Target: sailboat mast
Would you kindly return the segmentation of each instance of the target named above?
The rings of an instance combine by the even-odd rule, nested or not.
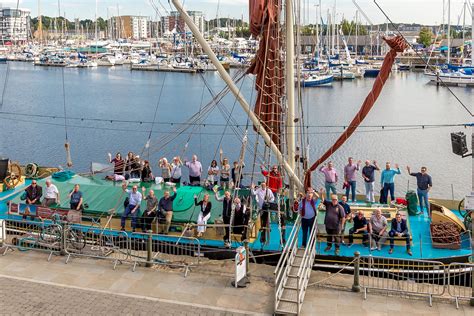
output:
[[[96,0],[95,5],[95,39],[96,53],[97,55],[97,48],[98,32],[98,0]]]
[[[358,50],[358,35],[359,27],[358,16],[359,12],[360,11],[356,10],[355,17],[355,50],[355,59],[357,62]]]
[[[451,5],[451,0],[448,0],[448,17],[447,40],[447,44],[448,48],[447,53],[448,54],[447,59],[447,63],[450,64],[451,46],[451,24],[451,17],[450,13]]]
[[[464,50],[465,36],[465,26],[466,14],[467,4],[467,0],[465,0],[463,6],[463,18],[462,35],[462,49],[461,54],[462,52],[461,59],[462,63],[461,66],[464,62],[464,58],[465,54]]]
[[[191,18],[183,8],[179,0],[172,0],[173,4],[179,12],[181,16],[189,27],[204,51],[208,56],[220,75],[236,98],[239,103],[259,133],[275,155],[279,163],[282,165],[289,177],[300,190],[304,190],[303,184],[283,156],[279,149],[272,140],[269,134],[265,130],[257,116],[252,111],[249,105],[241,93],[239,89],[230,76],[219,61],[215,54]]]
[[[40,45],[41,46],[43,40],[42,27],[42,20],[41,9],[41,5],[40,0],[38,0],[38,29],[39,33]]]
[[[287,103],[286,132],[288,160],[289,167],[293,170],[295,170],[295,153],[296,149],[295,145],[296,141],[295,124],[294,120],[295,114],[295,89],[294,80],[295,76],[294,71],[294,52],[295,48],[294,41],[293,2],[292,0],[286,0],[285,10],[286,20],[286,69],[285,67],[286,75]],[[293,181],[290,182],[290,190],[293,190]]]

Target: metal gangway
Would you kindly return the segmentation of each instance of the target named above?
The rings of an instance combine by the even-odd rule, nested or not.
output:
[[[279,261],[275,270],[275,305],[274,310],[276,315],[289,315],[287,314],[299,315],[302,307],[306,290],[310,277],[316,253],[317,231],[317,222],[315,221],[309,235],[306,249],[300,246],[301,230],[301,216],[298,215],[288,240],[283,250]]]

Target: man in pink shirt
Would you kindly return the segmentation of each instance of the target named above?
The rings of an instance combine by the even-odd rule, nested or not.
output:
[[[336,186],[336,184],[338,180],[338,175],[336,169],[333,168],[333,164],[330,160],[327,165],[325,164],[318,170],[323,173],[325,177],[325,185],[326,193],[329,197],[332,190],[332,193],[337,195]]]
[[[349,192],[352,191],[351,198],[352,202],[356,202],[356,172],[359,171],[361,162],[360,160],[355,164],[352,157],[348,157],[348,165],[345,166],[344,171],[344,177],[346,190],[345,194],[348,200],[349,198]]]

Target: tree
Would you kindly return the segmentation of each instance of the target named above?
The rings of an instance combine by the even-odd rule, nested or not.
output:
[[[344,18],[341,22],[340,26],[344,35],[355,35],[356,33],[356,23],[353,21],[349,21],[345,19]],[[362,25],[359,22],[358,27],[358,35],[368,35],[366,27]]]
[[[431,45],[432,41],[433,34],[432,33],[428,28],[422,28],[419,33],[418,43],[422,44],[426,47],[428,47]]]

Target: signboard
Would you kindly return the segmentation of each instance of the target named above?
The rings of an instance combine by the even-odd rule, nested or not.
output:
[[[45,219],[52,219],[54,214],[58,214],[62,218],[67,217],[72,211],[65,209],[52,209],[48,207],[44,207],[40,205],[29,205],[21,203],[19,204],[14,203],[10,203],[9,213],[12,214],[24,215],[34,217],[39,217]],[[73,211],[78,213],[80,215],[73,214],[74,220],[69,220],[75,222],[80,222],[80,217],[82,213],[77,211]]]
[[[236,249],[235,264],[235,287],[237,288],[239,283],[242,279],[246,277],[246,272],[247,268],[246,263],[246,258],[247,254],[245,248],[243,246]]]

